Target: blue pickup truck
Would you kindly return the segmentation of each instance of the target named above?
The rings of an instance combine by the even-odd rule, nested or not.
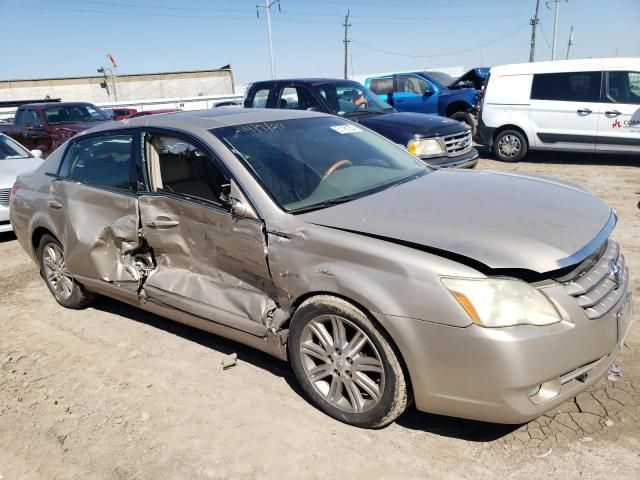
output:
[[[437,114],[467,123],[475,131],[475,116],[478,100],[478,94],[473,81],[467,81],[470,72],[456,79],[443,72],[427,71],[415,72],[392,74],[369,78],[365,79],[365,86],[375,93],[382,99],[399,111]],[[474,75],[479,76],[485,73],[484,69],[473,69]]]

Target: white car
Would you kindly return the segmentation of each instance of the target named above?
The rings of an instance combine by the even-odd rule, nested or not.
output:
[[[17,175],[31,171],[39,167],[42,163],[42,152],[38,150],[29,151],[17,142],[5,135],[0,133],[0,233],[5,232],[12,231],[12,227],[9,219],[9,206],[11,190],[16,179]]]
[[[530,149],[640,154],[640,58],[605,58],[516,64],[491,68],[482,100],[479,123],[479,141],[490,147],[499,160],[514,162],[521,160]]]

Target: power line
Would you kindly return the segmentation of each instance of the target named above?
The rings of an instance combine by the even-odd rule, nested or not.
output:
[[[539,24],[541,32],[542,32],[543,36],[543,37],[548,48],[551,49],[551,44],[549,40],[543,27],[543,25],[541,21]]]
[[[526,24],[511,32],[489,42],[469,48],[461,50],[443,53],[426,55],[418,55],[394,52],[389,51],[377,48],[358,41],[352,38],[351,42],[372,50],[391,55],[415,58],[432,58],[459,54],[464,53],[482,48],[496,43],[521,31],[530,25]]]

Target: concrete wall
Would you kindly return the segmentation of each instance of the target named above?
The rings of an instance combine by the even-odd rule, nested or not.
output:
[[[146,99],[195,97],[202,96],[230,95],[234,93],[233,79],[231,70],[210,70],[206,71],[174,72],[166,73],[125,75],[116,76],[117,102],[138,101]],[[110,95],[107,90],[100,87],[100,83],[104,80],[102,76],[87,77],[61,78],[29,80],[0,80],[0,101],[5,101],[49,98],[60,98],[64,101],[82,101],[94,103],[116,102],[111,82],[108,82]]]

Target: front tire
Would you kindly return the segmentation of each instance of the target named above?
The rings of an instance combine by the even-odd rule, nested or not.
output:
[[[74,279],[67,268],[63,247],[55,238],[50,235],[46,234],[41,239],[38,250],[38,257],[40,265],[40,272],[45,282],[51,293],[59,304],[67,308],[74,309],[83,309],[90,305],[95,299],[95,295],[87,290]]]
[[[520,132],[516,130],[503,130],[497,134],[494,140],[492,149],[494,154],[500,161],[509,162],[518,162],[524,158],[528,150],[528,144],[524,135]]]
[[[476,121],[474,117],[471,113],[463,111],[459,111],[454,113],[450,117],[451,119],[459,121],[468,125],[471,129],[472,137],[476,135],[477,126]]]
[[[293,316],[289,333],[289,356],[294,372],[305,393],[316,406],[331,417],[354,426],[366,428],[378,428],[388,425],[404,412],[409,401],[408,389],[400,361],[390,342],[382,331],[359,309],[342,299],[326,295],[321,295],[309,299],[302,303]]]

